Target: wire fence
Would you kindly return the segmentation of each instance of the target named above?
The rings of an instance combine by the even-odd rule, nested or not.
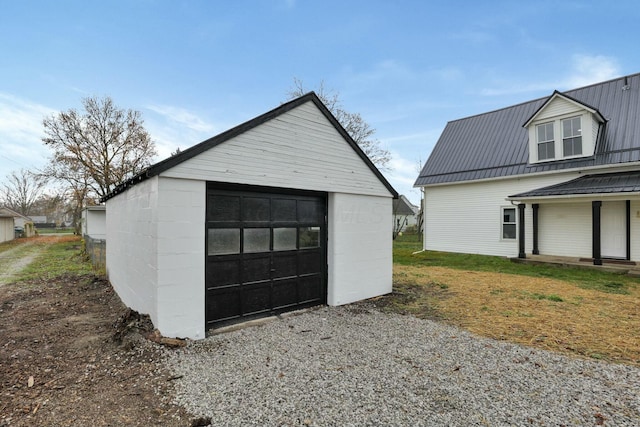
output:
[[[106,239],[95,239],[87,235],[83,236],[85,243],[85,250],[87,255],[90,259],[94,268],[100,270],[106,267]]]

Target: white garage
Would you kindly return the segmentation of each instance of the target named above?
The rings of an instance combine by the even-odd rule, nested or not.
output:
[[[309,93],[150,167],[137,176],[119,186],[106,197],[107,275],[125,304],[149,316],[163,335],[173,337],[203,338],[208,330],[231,323],[319,304],[340,305],[392,292],[392,237],[388,225],[392,218],[392,202],[397,193],[349,136],[314,93]]]

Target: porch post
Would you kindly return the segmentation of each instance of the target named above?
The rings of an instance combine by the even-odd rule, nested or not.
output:
[[[533,214],[532,222],[533,236],[533,248],[532,253],[536,255],[540,254],[539,253],[538,242],[538,222],[539,208],[539,204],[535,203],[537,204],[532,204]]]
[[[519,251],[518,258],[522,258],[522,259],[526,258],[525,247],[525,209],[526,205],[525,203],[517,204],[518,208],[518,235]]]
[[[593,265],[602,265],[601,248],[601,209],[602,201],[592,201],[592,243]]]
[[[631,219],[630,204],[630,200],[626,200],[626,259],[628,262],[631,258],[631,237],[630,233],[631,227]]]

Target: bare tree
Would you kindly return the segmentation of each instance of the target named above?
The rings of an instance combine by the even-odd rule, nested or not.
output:
[[[381,170],[389,170],[389,163],[391,159],[391,155],[389,151],[381,147],[381,142],[373,137],[375,131],[362,117],[359,113],[352,113],[348,112],[343,108],[337,92],[326,89],[323,81],[321,81],[316,92],[317,95],[342,126],[374,164]],[[294,77],[294,86],[286,93],[290,100],[303,95],[308,92],[304,87],[302,80]]]
[[[73,109],[50,116],[43,120],[45,135],[41,140],[53,150],[49,164],[42,174],[68,184],[75,198],[82,197],[79,201],[81,207],[85,197],[102,198],[114,189],[116,185],[135,175],[149,165],[156,154],[155,146],[144,127],[140,111],[119,109],[110,97],[89,97],[82,100],[84,111],[80,112]]]
[[[27,216],[31,215],[32,208],[44,190],[45,181],[37,175],[24,169],[17,172],[13,172],[7,176],[5,181],[0,189],[0,202],[9,208],[23,215]]]

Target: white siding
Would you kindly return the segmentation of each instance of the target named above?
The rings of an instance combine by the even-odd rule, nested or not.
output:
[[[14,217],[0,217],[0,243],[14,239],[15,235],[14,226]]]
[[[205,239],[206,185],[205,181],[184,180],[160,178],[157,211],[157,263],[158,267],[157,282],[157,299],[158,321],[155,325],[165,336],[178,337],[188,337],[194,339],[205,338],[205,308]]]
[[[576,172],[559,175],[550,175],[534,177],[527,177],[450,185],[426,187],[424,204],[425,238],[424,247],[430,250],[505,256],[513,257],[518,255],[518,239],[502,239],[501,226],[501,207],[513,207],[506,197],[522,192],[569,180],[579,176]],[[528,204],[525,213],[525,249],[529,254],[532,250],[532,208]]]
[[[540,204],[539,211],[539,246],[540,254],[561,256],[580,257],[588,258],[592,256],[592,204],[590,200],[577,203],[550,203]]]
[[[106,255],[107,274],[112,285],[124,303],[129,307],[141,313],[150,315],[155,326],[158,321],[156,284],[158,279],[157,234],[157,220],[158,176],[142,182],[137,185],[107,201],[107,218],[106,223],[108,239]]]
[[[562,98],[556,97],[541,111],[540,111],[536,117],[536,122],[544,121],[548,121],[548,119],[557,117],[563,115],[569,114],[573,114],[584,111],[584,109],[578,105],[574,103],[568,101]]]
[[[389,192],[376,176],[312,102],[308,102],[267,122],[237,136],[162,173],[162,176],[289,188],[330,192],[337,192],[390,197]]]
[[[340,305],[392,292],[392,234],[388,227],[392,214],[392,198],[361,196],[334,193],[329,195],[328,205],[328,305]]]
[[[82,216],[83,235],[87,235],[95,239],[106,239],[106,210],[102,209],[101,210],[87,209],[83,209]]]

